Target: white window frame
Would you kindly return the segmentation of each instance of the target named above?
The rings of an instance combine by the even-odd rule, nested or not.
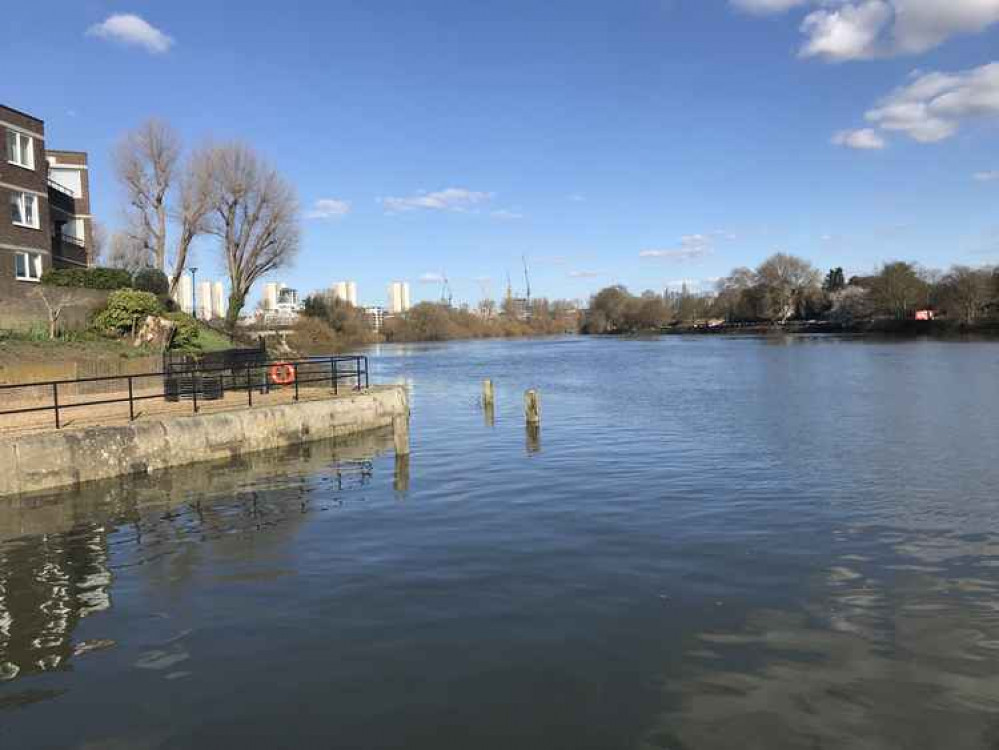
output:
[[[17,221],[12,219],[12,224],[20,227],[34,229],[40,229],[40,221],[39,210],[40,204],[38,196],[30,193],[20,192],[12,192],[11,196],[12,200],[16,200],[20,205],[20,212],[23,217],[26,213],[25,202],[29,200],[33,201],[32,208],[32,215],[33,223],[28,223]]]
[[[8,129],[8,134],[12,134],[14,138],[14,153],[8,157],[8,163],[33,171],[35,170],[34,149],[34,137],[13,129]],[[8,148],[5,139],[4,149]]]
[[[34,283],[40,282],[42,271],[42,253],[19,251],[15,253],[15,278],[20,281],[26,281]],[[22,258],[27,274],[20,274],[18,267],[18,260]]]

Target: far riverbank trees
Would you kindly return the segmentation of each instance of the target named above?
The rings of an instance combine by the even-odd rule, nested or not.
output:
[[[659,293],[648,291],[636,297],[621,286],[607,287],[593,296],[582,329],[586,333],[625,333],[659,329],[671,325],[701,325],[727,323],[784,324],[793,320],[824,320],[848,327],[873,325],[880,321],[902,321],[912,318],[917,310],[930,309],[935,315],[969,327],[987,319],[999,319],[999,273],[995,267],[974,268],[957,265],[943,273],[922,268],[914,263],[899,261],[886,262],[875,275],[846,278],[842,268],[834,268],[824,275],[804,259],[781,253],[769,257],[755,269],[740,267],[716,282],[714,293],[700,294],[687,291]]]

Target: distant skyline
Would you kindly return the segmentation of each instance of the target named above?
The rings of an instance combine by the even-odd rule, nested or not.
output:
[[[206,140],[241,139],[255,146],[296,186],[302,204],[303,246],[295,266],[272,277],[304,292],[356,279],[361,304],[385,304],[389,281],[407,279],[415,301],[439,299],[444,276],[457,302],[502,297],[509,274],[518,293],[523,289],[521,257],[527,256],[535,296],[582,299],[607,284],[621,283],[636,291],[689,285],[703,289],[738,265],[754,266],[775,251],[794,252],[824,269],[838,265],[862,274],[890,259],[913,260],[932,267],[999,262],[999,0],[520,0],[474,4],[452,0],[299,3],[279,14],[270,3],[176,2],[59,1],[48,4],[44,25],[25,13],[7,14],[0,62],[8,72],[0,101],[46,120],[47,146],[89,152],[94,216],[111,229],[120,222],[122,200],[111,171],[110,152],[120,135],[154,115],[174,124],[191,148]],[[194,253],[201,277],[225,276],[204,241]]]

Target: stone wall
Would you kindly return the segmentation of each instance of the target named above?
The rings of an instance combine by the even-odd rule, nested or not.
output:
[[[382,386],[355,395],[284,405],[134,423],[124,426],[59,431],[0,440],[0,496],[39,492],[77,486],[85,482],[134,474],[143,474],[175,466],[233,458],[240,455],[311,441],[344,436],[396,425],[396,450],[408,452],[408,393],[404,386]]]
[[[51,303],[69,295],[70,303],[63,311],[60,317],[60,325],[63,330],[82,330],[88,326],[91,316],[108,302],[109,291],[78,288],[55,287],[27,281],[18,281],[0,273],[0,330],[29,330],[34,327],[43,327],[47,329],[49,317],[47,307],[38,294],[40,288]]]

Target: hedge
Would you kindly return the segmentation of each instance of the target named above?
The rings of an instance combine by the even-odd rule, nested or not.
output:
[[[132,287],[132,275],[127,271],[120,268],[92,268],[50,269],[43,274],[41,280],[43,284],[64,287],[77,287],[106,290],[114,290]]]

